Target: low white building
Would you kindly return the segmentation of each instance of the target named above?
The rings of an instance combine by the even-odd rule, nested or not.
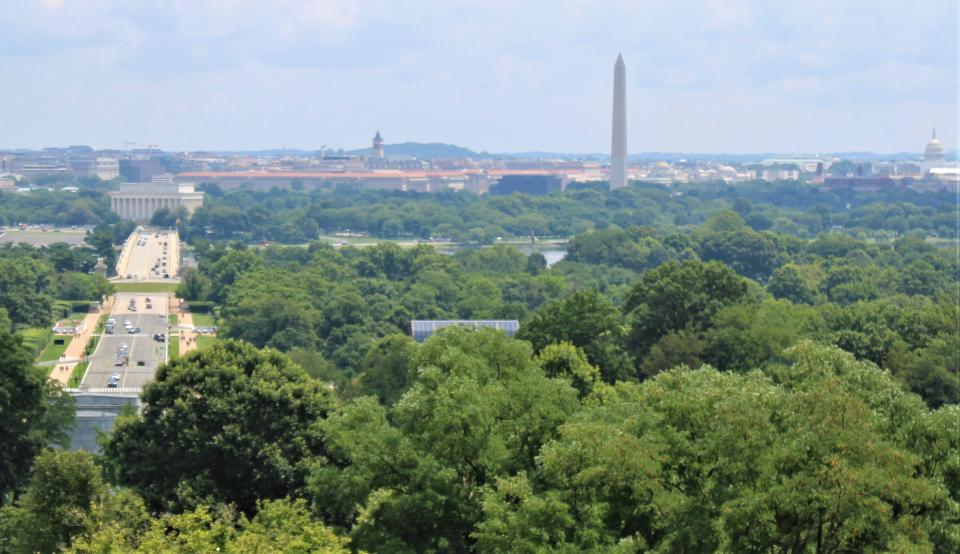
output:
[[[122,218],[143,221],[149,221],[156,210],[166,207],[172,212],[182,207],[191,215],[203,205],[203,192],[196,191],[193,183],[168,184],[150,183],[121,184],[119,191],[113,191],[108,193],[111,200],[111,210]]]
[[[98,157],[95,161],[93,174],[101,180],[111,180],[119,177],[119,160],[115,158],[102,157]]]

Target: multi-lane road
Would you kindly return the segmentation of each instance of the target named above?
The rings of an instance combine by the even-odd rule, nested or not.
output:
[[[117,293],[111,317],[115,319],[114,334],[103,334],[94,353],[89,358],[89,365],[81,385],[81,389],[106,388],[111,374],[118,373],[120,377],[118,388],[141,387],[152,379],[157,367],[167,360],[167,344],[154,339],[155,334],[161,333],[168,338],[168,296],[164,293]],[[118,353],[122,344],[126,344],[129,355],[127,363],[118,365]],[[139,332],[130,335],[123,326],[128,320],[132,327],[139,327]],[[134,302],[135,310],[130,309],[132,298]],[[147,308],[147,297],[151,307]]]
[[[131,234],[123,248],[117,266],[118,277],[122,280],[153,281],[166,281],[175,279],[179,270],[179,262],[180,256],[178,235],[175,230],[161,230],[139,229]]]

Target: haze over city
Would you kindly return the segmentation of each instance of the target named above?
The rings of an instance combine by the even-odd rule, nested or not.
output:
[[[166,150],[245,150],[273,148],[367,147],[373,130],[382,129],[389,142],[444,142],[492,152],[544,151],[579,153],[609,152],[610,75],[617,52],[627,61],[629,152],[918,152],[935,126],[947,153],[956,151],[958,110],[958,5],[956,1],[880,2],[825,1],[805,2],[698,1],[604,2],[442,2],[290,1],[166,2],[150,5],[108,0],[11,2],[1,8],[0,62],[9,84],[0,91],[2,148],[37,148],[85,143],[98,148],[123,148],[123,140],[157,145]]]

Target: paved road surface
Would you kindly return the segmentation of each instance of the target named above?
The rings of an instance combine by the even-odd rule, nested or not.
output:
[[[110,315],[116,318],[115,334],[102,336],[97,348],[91,357],[88,369],[81,385],[81,389],[106,387],[109,377],[113,373],[121,373],[120,387],[141,387],[153,378],[156,368],[167,359],[166,343],[155,342],[152,337],[156,333],[168,334],[168,316],[167,295],[162,293],[151,294],[139,293],[117,293],[113,310]],[[129,354],[129,366],[115,366],[116,354],[121,343],[127,343]],[[141,328],[141,333],[134,335],[125,333],[124,324],[126,320]],[[133,312],[128,309],[130,298],[135,298],[137,310]],[[148,297],[152,298],[151,309],[146,309],[144,300]],[[137,361],[142,361],[145,365],[139,366]]]
[[[179,269],[179,241],[176,231],[143,229],[132,233],[125,244],[118,263],[118,276],[122,279],[147,280],[163,281],[169,279],[175,278]],[[164,279],[164,273],[170,277]]]

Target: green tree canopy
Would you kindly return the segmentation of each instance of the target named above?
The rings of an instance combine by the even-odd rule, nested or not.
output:
[[[191,353],[161,367],[143,394],[144,408],[141,415],[121,417],[103,453],[117,482],[133,487],[153,509],[180,511],[209,501],[231,503],[246,514],[254,511],[257,500],[279,498],[295,493],[302,487],[310,458],[324,456],[325,447],[318,423],[334,408],[333,392],[274,350],[259,351],[250,345],[228,340],[202,351]]]

